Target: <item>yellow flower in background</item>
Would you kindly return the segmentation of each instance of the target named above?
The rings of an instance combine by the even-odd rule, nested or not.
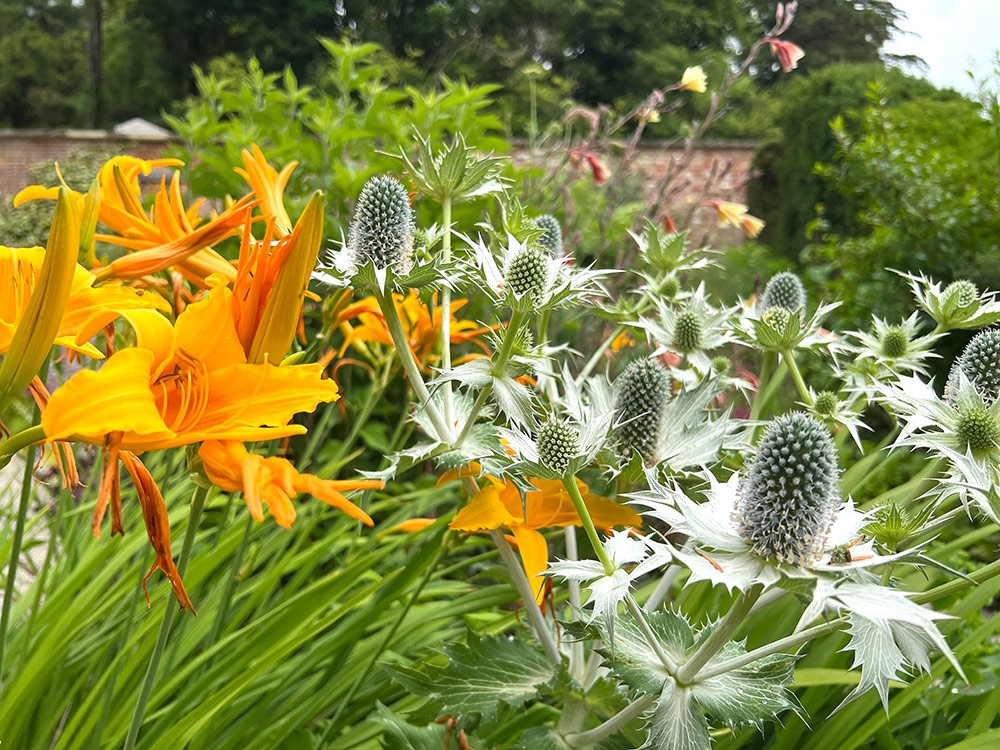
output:
[[[751,238],[756,237],[765,225],[765,221],[747,213],[748,207],[743,204],[718,200],[712,200],[705,204],[716,209],[720,224],[729,224],[744,231]]]
[[[432,299],[433,312],[421,299],[417,291],[411,289],[406,296],[393,293],[393,301],[401,321],[414,357],[425,369],[436,360],[434,349],[438,339],[444,312],[436,302],[436,294]],[[392,342],[388,327],[375,299],[369,297],[343,308],[338,318],[346,335],[340,352],[341,356],[352,344],[359,342],[380,344],[392,347]],[[454,344],[473,342],[488,356],[490,349],[479,339],[493,329],[484,327],[471,320],[459,320],[454,313],[468,303],[467,298],[452,299],[451,314],[450,341]],[[357,326],[351,326],[345,322],[356,319],[360,322]]]
[[[538,529],[582,525],[581,520],[564,485],[559,480],[529,479],[536,489],[526,493],[523,502],[518,488],[509,480],[504,481],[488,476],[489,484],[473,497],[450,524],[450,528],[463,531],[495,530],[503,527],[510,530],[518,547],[527,577],[538,602],[542,601],[544,590],[544,573],[548,568],[548,549],[546,540]],[[577,479],[577,483],[596,527],[606,530],[616,526],[641,527],[642,519],[635,511],[612,500],[592,493],[586,484]],[[453,475],[446,475],[443,479],[449,479]]]
[[[707,77],[703,70],[699,65],[685,69],[679,87],[680,90],[690,91],[700,93],[704,93],[707,89]]]
[[[250,453],[240,441],[205,441],[199,449],[206,475],[217,487],[230,492],[242,492],[252,517],[257,521],[262,521],[264,503],[279,526],[290,528],[297,515],[291,500],[299,493],[309,494],[369,526],[374,525],[370,516],[341,494],[346,491],[383,488],[384,483],[376,480],[325,480],[311,474],[299,473],[290,461],[279,457],[265,457]]]
[[[241,226],[250,220],[250,196],[243,198],[204,224],[198,213],[205,199],[199,199],[186,209],[181,194],[179,172],[174,172],[169,185],[163,177],[149,213],[142,207],[139,177],[150,173],[155,168],[180,166],[184,163],[173,159],[143,160],[127,156],[116,156],[103,166],[98,176],[102,196],[97,219],[115,234],[97,234],[96,239],[121,246],[134,252],[114,261],[108,266],[97,271],[98,279],[136,279],[173,267],[194,285],[205,289],[209,275],[219,272],[232,282],[236,275],[234,266],[211,247],[238,232]],[[31,200],[54,198],[58,189],[35,185],[20,191],[14,199],[15,207]]]

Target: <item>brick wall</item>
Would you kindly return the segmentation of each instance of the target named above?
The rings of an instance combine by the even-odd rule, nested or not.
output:
[[[697,147],[687,168],[674,185],[675,191],[665,202],[665,210],[681,226],[689,226],[695,243],[710,242],[717,245],[736,244],[743,240],[740,230],[729,227],[719,227],[714,210],[699,205],[706,184],[711,182],[713,187],[707,197],[743,202],[756,143],[707,141]],[[0,194],[7,200],[29,182],[27,168],[36,164],[61,160],[80,149],[97,147],[143,158],[156,158],[175,140],[169,137],[125,138],[106,131],[64,131],[0,130]],[[649,193],[658,180],[683,153],[681,148],[666,148],[652,142],[641,147],[635,167],[645,181],[645,194]],[[525,146],[517,144],[511,156],[520,163],[529,162],[530,156]]]

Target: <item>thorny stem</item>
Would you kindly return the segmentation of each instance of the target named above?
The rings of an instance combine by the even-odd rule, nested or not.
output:
[[[444,284],[441,293],[442,320],[441,325],[441,368],[446,372],[450,371],[452,366],[451,347],[451,289]],[[442,240],[442,261],[447,265],[451,259],[451,252],[452,230],[451,225],[452,203],[451,197],[446,195],[442,201],[442,206],[444,233]],[[446,381],[443,386],[443,402],[445,422],[449,425],[455,424],[452,387],[451,381]]]
[[[813,402],[812,398],[806,386],[792,352],[787,351],[782,353],[782,358],[792,376],[801,397],[803,401],[807,406],[811,406]]]
[[[695,678],[695,682],[703,681],[743,667],[757,660],[799,645],[811,640],[840,629],[849,623],[847,617],[841,617],[806,629],[760,647],[747,653],[705,669],[701,670]]]
[[[454,440],[453,431],[433,402],[413,355],[394,304],[381,289],[375,289],[373,293],[382,311],[400,360],[413,388],[439,436],[442,441],[451,444]]]
[[[658,697],[651,694],[646,694],[632,702],[624,709],[593,729],[583,732],[565,735],[563,738],[568,745],[573,748],[586,748],[614,735],[630,722],[651,707]]]
[[[677,681],[681,686],[693,683],[699,672],[718,651],[727,643],[746,617],[752,607],[763,591],[763,585],[757,584],[748,590],[740,593],[728,612],[717,624],[691,657],[676,672]]]
[[[152,691],[159,665],[162,658],[173,621],[177,611],[175,604],[171,599],[167,604],[147,670],[140,691],[123,750],[134,750],[143,721],[145,710]],[[200,518],[211,488],[198,485],[195,489],[191,501],[188,522],[177,566],[179,576],[183,578],[189,561]]]

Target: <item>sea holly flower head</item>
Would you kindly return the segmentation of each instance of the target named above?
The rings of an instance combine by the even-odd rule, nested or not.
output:
[[[717,309],[708,302],[704,284],[700,284],[680,310],[661,300],[657,300],[657,318],[643,318],[640,324],[658,347],[654,354],[670,352],[685,355],[700,373],[710,372],[710,357],[707,353],[732,341],[728,324],[733,312],[732,308]]]
[[[769,280],[759,301],[759,307],[763,313],[773,308],[784,308],[790,312],[794,312],[805,308],[807,299],[804,286],[800,278],[794,273],[786,271],[777,274]]]
[[[817,392],[810,389],[810,402],[802,405],[806,411],[818,420],[830,426],[840,425],[848,430],[857,445],[862,447],[858,428],[868,429],[866,424],[861,420],[861,413],[863,409],[863,404],[856,404],[850,399],[845,400],[839,392],[829,390]]]
[[[518,253],[510,258],[505,269],[505,284],[517,303],[524,307],[533,307],[544,298],[549,279],[549,265],[550,257],[541,247],[530,245],[521,248]]]
[[[548,251],[551,256],[558,257],[564,255],[563,235],[561,225],[557,219],[551,215],[546,214],[535,217],[534,222],[538,229],[542,230],[542,234],[538,239],[538,243]]]
[[[994,292],[977,293],[974,285],[967,281],[961,280],[953,283],[942,289],[940,282],[936,282],[922,274],[917,275],[896,271],[901,276],[909,280],[912,291],[918,304],[937,324],[939,332],[954,329],[979,329],[1000,321],[1000,302]]]
[[[982,398],[986,405],[992,405],[1000,396],[1000,329],[990,329],[976,334],[954,363],[945,391],[946,399],[956,405],[958,387],[959,371],[965,376]]]
[[[362,189],[348,233],[347,247],[353,258],[354,264],[359,267],[371,263],[377,269],[392,268],[397,274],[406,274],[412,263],[413,236],[414,232],[413,215],[407,190],[399,181],[389,176],[377,176],[370,179]]]
[[[615,408],[618,414],[618,425],[616,429],[616,439],[621,448],[630,453],[634,450],[647,462],[655,462],[666,425],[663,418],[667,403],[671,396],[671,379],[666,369],[654,359],[640,358],[630,363],[615,381]]]

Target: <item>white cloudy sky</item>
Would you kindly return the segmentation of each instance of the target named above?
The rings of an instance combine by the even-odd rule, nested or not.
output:
[[[899,34],[886,45],[884,51],[896,54],[917,54],[928,63],[929,69],[923,74],[937,86],[954,88],[967,93],[975,89],[966,71],[970,69],[976,70],[981,78],[989,71],[995,52],[1000,48],[1000,0],[897,0],[896,7],[905,12],[909,17],[900,24],[902,30],[913,34]]]

